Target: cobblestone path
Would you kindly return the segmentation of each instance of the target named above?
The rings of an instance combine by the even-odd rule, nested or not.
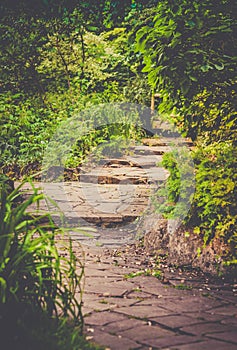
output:
[[[102,159],[98,162],[92,161],[80,168],[80,172],[78,176],[78,181],[68,181],[60,182],[50,181],[37,184],[56,204],[49,201],[41,203],[40,212],[50,211],[54,219],[59,226],[66,226],[72,228],[70,232],[71,236],[76,240],[93,246],[100,245],[114,247],[128,243],[133,242],[136,235],[136,219],[143,215],[150,206],[152,195],[165,180],[168,176],[168,172],[158,164],[162,161],[162,155],[171,148],[163,142],[157,141],[152,146],[146,145],[138,145],[130,149],[130,154],[119,158]],[[23,190],[29,191],[30,186],[25,183]],[[58,208],[60,209],[64,216],[62,222]],[[83,232],[77,230],[78,227],[88,233]],[[37,209],[32,207],[32,210]]]
[[[44,191],[55,201],[64,214],[66,222],[71,227],[71,237],[82,245],[85,252],[85,284],[83,312],[85,319],[85,333],[88,339],[111,350],[146,349],[164,349],[197,350],[214,349],[232,350],[237,349],[237,321],[236,300],[237,286],[221,280],[217,282],[199,273],[169,268],[164,261],[158,262],[153,256],[148,256],[136,242],[137,236],[137,228],[136,219],[144,213],[150,205],[151,195],[168,176],[167,172],[158,165],[164,152],[170,149],[166,143],[147,139],[144,144],[136,147],[133,153],[121,159],[107,159],[99,165],[81,169],[77,182],[43,183]],[[40,211],[51,211],[57,223],[61,225],[60,217],[52,212],[56,207],[51,203],[44,203]],[[77,225],[86,231],[90,227],[89,235],[76,230]]]
[[[161,275],[155,276],[146,276],[156,270],[154,258],[148,256],[140,249],[136,249],[133,245],[114,250],[102,248],[85,247],[86,257],[86,280],[83,311],[85,318],[85,331],[88,339],[109,349],[114,350],[143,349],[159,349],[202,350],[206,349],[227,350],[237,349],[237,318],[236,300],[237,286],[226,283],[222,280],[215,281],[194,271],[188,272],[173,269],[161,264]]]

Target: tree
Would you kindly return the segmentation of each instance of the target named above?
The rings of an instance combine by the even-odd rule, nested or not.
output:
[[[205,100],[206,107],[218,102],[218,96],[223,95],[233,95],[233,91],[236,90],[236,78],[235,74],[237,59],[236,53],[237,39],[236,14],[237,6],[234,0],[221,0],[217,2],[212,0],[205,0],[201,2],[185,0],[174,1],[170,0],[163,0],[158,3],[155,15],[151,24],[142,27],[137,33],[136,38],[137,50],[143,54],[145,67],[143,71],[148,72],[148,79],[152,89],[157,90],[163,95],[164,104],[161,104],[161,110],[176,107],[185,115],[186,128],[191,129],[193,109],[192,102],[199,95],[206,92],[213,94],[211,99]],[[198,134],[193,134],[194,139]]]
[[[3,18],[0,24],[0,34],[1,38],[0,47],[0,77],[1,75],[0,87],[1,91],[9,90],[16,91],[22,90],[29,92],[41,91],[42,93],[43,88],[40,82],[40,75],[37,73],[36,68],[39,64],[41,60],[39,49],[46,41],[46,30],[44,22],[39,20],[34,20],[24,15],[17,17],[11,16]]]

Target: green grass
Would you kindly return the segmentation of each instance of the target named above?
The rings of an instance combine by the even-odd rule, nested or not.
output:
[[[163,277],[163,273],[160,269],[156,268],[154,269],[146,269],[135,272],[129,273],[130,274],[125,274],[124,277],[126,279],[134,278],[138,276],[153,276],[159,279],[162,279]]]
[[[192,286],[186,285],[182,283],[179,284],[173,287],[176,289],[181,290],[192,290]]]

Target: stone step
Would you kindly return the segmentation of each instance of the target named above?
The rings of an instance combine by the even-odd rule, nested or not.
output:
[[[142,211],[137,213],[128,213],[121,215],[117,214],[103,213],[95,214],[97,213],[78,213],[68,212],[64,212],[64,216],[63,221],[59,215],[52,215],[53,220],[59,225],[72,228],[75,227],[89,227],[91,223],[97,227],[119,227],[125,224],[134,222],[137,218],[141,216]]]
[[[130,153],[121,158],[107,159],[103,159],[98,162],[92,160],[85,165],[79,168],[77,175],[77,181],[59,182],[48,182],[35,184],[35,186],[40,188],[50,199],[42,201],[39,209],[35,203],[28,210],[39,216],[46,213],[50,213],[55,223],[60,227],[67,227],[75,230],[73,234],[75,239],[93,244],[96,242],[107,245],[128,241],[133,238],[136,232],[136,220],[146,212],[151,204],[151,199],[152,195],[163,182],[168,178],[169,174],[165,169],[158,166],[162,159],[162,155],[171,149],[164,140],[163,146],[156,139],[152,146],[140,145],[133,147]],[[25,184],[23,187],[24,197],[33,192],[29,184]],[[78,228],[85,230],[86,234],[77,231]],[[147,138],[144,142],[150,144]],[[121,237],[119,235],[121,227]],[[88,227],[90,228],[88,236]]]
[[[190,138],[186,138],[162,137],[155,137],[153,138],[143,138],[142,140],[142,144],[147,146],[152,147],[156,146],[159,147],[170,146],[173,144],[185,145],[185,146],[189,147],[193,147],[193,143],[191,139]]]
[[[161,163],[162,159],[162,157],[161,155],[147,154],[149,155],[138,154],[135,154],[127,156],[127,159],[136,164],[136,163],[139,164],[140,167],[144,169],[157,167],[158,169],[158,165]],[[162,169],[163,171],[163,168]]]
[[[166,178],[166,173],[163,168],[157,167],[153,163],[153,167],[139,168],[141,167],[129,167],[125,166],[121,167],[115,167],[107,166],[102,168],[98,167],[87,172],[79,175],[79,181],[84,183],[103,184],[124,184],[128,183],[133,184],[144,184],[149,183],[152,181],[163,182]]]
[[[39,209],[35,203],[28,210],[36,215],[41,215],[46,213],[50,213],[56,223],[62,225],[62,219],[59,212],[63,213],[63,222],[71,227],[80,226],[84,226],[88,224],[93,224],[99,226],[109,227],[121,225],[131,222],[143,214],[150,204],[150,197],[157,187],[156,185],[114,184],[101,184],[69,182],[67,183],[39,183],[38,187],[51,199],[46,201],[41,201]],[[24,196],[28,196],[33,192],[29,185],[25,184],[23,188]]]
[[[151,147],[143,145],[139,145],[134,147],[134,153],[140,155],[162,155],[167,152],[169,152],[173,149],[171,147],[167,146],[155,146]]]
[[[134,154],[134,153],[131,155],[127,155],[123,158],[108,159],[104,159],[99,162],[99,164],[105,168],[117,168],[125,166],[132,167],[142,168],[144,169],[152,167],[156,167],[161,161],[163,156],[159,155],[153,155],[155,154],[148,155],[144,155]]]

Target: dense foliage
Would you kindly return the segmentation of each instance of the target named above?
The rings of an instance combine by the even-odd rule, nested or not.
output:
[[[221,237],[223,241],[229,245],[230,260],[236,263],[236,245],[237,239],[236,224],[237,214],[235,206],[237,169],[236,160],[237,115],[236,108],[236,57],[237,40],[236,2],[231,0],[193,2],[184,0],[176,1],[162,0],[158,4],[151,21],[139,29],[136,36],[137,51],[142,53],[145,67],[143,71],[148,73],[148,80],[152,89],[162,95],[162,101],[159,107],[160,112],[172,112],[174,120],[182,130],[196,141],[196,150],[194,154],[194,159],[196,166],[196,191],[190,214],[185,223],[194,228],[194,232],[202,235],[205,245],[214,238]],[[182,194],[180,190],[180,170],[174,156],[171,154],[164,157],[163,163],[170,171],[171,175],[168,184],[168,195],[166,205],[161,208],[168,217],[175,209],[175,203]]]
[[[188,119],[193,112],[193,99],[199,94],[199,100],[202,100],[200,94],[209,95],[209,99],[205,99],[206,107],[219,102],[218,96],[221,94],[226,97],[233,94],[236,88],[235,81],[235,71],[237,58],[235,53],[236,43],[236,2],[232,0],[210,1],[194,2],[182,0],[176,2],[165,0],[159,2],[152,20],[149,24],[141,28],[136,34],[137,50],[143,53],[145,66],[144,71],[148,72],[148,79],[152,87],[163,95],[164,103],[159,109],[176,108],[182,113],[187,127],[192,129],[192,122]]]
[[[113,28],[107,26],[106,32],[102,32],[105,26],[101,24],[99,30],[90,27],[92,20],[90,16],[85,20],[85,14],[78,6],[58,13],[50,12],[50,16],[36,14],[26,10],[23,5],[22,11],[17,12],[8,10],[6,15],[1,18],[0,28],[1,38],[0,49],[1,53],[0,60],[1,64],[0,105],[2,137],[0,141],[1,154],[0,165],[8,175],[18,177],[39,169],[42,158],[48,142],[61,122],[77,114],[82,110],[96,104],[120,101],[135,102],[149,104],[150,94],[150,89],[145,79],[145,75],[140,72],[140,58],[135,55],[128,42],[128,34],[125,27]],[[96,4],[87,3],[93,14],[92,18],[99,15],[93,8]],[[105,130],[104,141],[108,140],[108,131]],[[78,166],[84,155],[78,157]],[[129,7],[125,11],[138,11]],[[104,139],[100,131],[100,140]],[[80,149],[74,154],[80,154]],[[106,14],[111,13],[108,8]],[[94,141],[89,146],[93,147]]]

